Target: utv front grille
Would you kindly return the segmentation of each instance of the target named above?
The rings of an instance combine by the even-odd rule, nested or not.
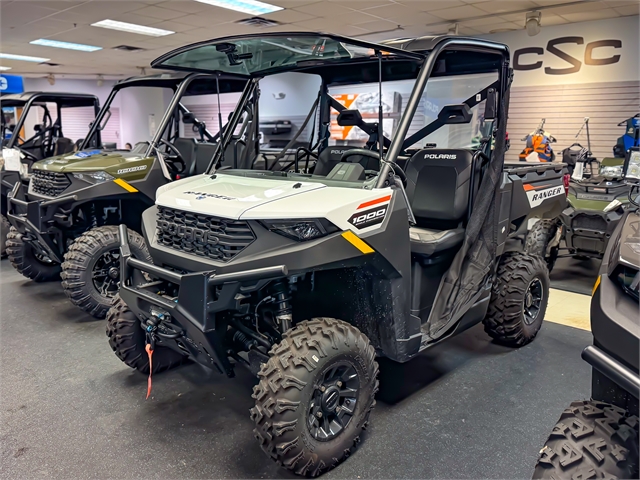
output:
[[[31,182],[31,188],[33,193],[46,196],[54,197],[58,196],[72,184],[66,174],[34,169],[32,173]]]
[[[604,232],[607,230],[607,223],[605,219],[600,215],[578,214],[574,219],[572,223],[572,227],[575,231],[577,229],[581,229]]]
[[[163,207],[158,207],[157,235],[159,244],[190,254],[224,262],[229,261],[255,240],[255,236],[247,222],[221,218]]]

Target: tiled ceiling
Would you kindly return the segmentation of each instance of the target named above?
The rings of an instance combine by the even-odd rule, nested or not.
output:
[[[32,76],[45,76],[50,73],[60,76],[93,78],[100,74],[107,78],[116,78],[140,73],[140,67],[148,67],[151,60],[175,47],[220,36],[275,31],[324,31],[376,41],[383,39],[445,33],[457,22],[460,35],[474,35],[524,28],[525,12],[538,9],[542,10],[542,26],[555,25],[639,14],[640,0],[577,1],[573,0],[268,0],[284,9],[262,17],[281,23],[275,27],[263,28],[240,25],[235,22],[252,16],[192,0],[111,0],[60,0],[56,1],[0,0],[0,52],[50,58],[50,62],[60,66],[54,67],[20,61],[0,60],[0,64],[13,68],[8,72]],[[158,38],[93,27],[89,25],[105,18],[171,30],[176,34]],[[100,46],[103,50],[89,53],[32,45],[28,42],[41,38]],[[124,44],[145,49],[137,52],[121,52],[112,48]]]

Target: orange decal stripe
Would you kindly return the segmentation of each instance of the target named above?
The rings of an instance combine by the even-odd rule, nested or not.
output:
[[[360,209],[364,208],[381,203],[388,201],[391,199],[391,195],[390,195],[383,197],[363,203],[358,206],[357,209]]]
[[[528,191],[540,189],[548,187],[552,186],[550,185],[545,185],[537,186],[535,187],[530,184],[525,184],[523,187],[525,191]]]

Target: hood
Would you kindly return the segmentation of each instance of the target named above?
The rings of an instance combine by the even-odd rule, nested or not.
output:
[[[213,178],[207,174],[171,183],[158,190],[156,204],[162,206],[198,213],[238,219],[247,211],[258,206],[327,187],[319,183],[303,182],[266,178],[252,178],[219,173]]]
[[[133,162],[145,159],[142,155],[133,153],[128,151],[90,149],[78,152],[65,154],[48,158],[34,163],[32,168],[56,172],[106,171],[116,167],[128,166]]]

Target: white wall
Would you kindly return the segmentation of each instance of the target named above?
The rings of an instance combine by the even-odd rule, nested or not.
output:
[[[150,115],[153,115],[156,127],[159,126],[168,104],[165,94],[165,89],[141,87],[137,87],[123,90],[119,92],[121,111],[120,115],[121,121],[121,144],[128,143],[134,145],[138,142],[150,141],[152,137],[152,133],[150,130]]]
[[[484,38],[504,43],[510,47],[513,65],[517,60],[524,65],[532,65],[542,61],[540,68],[520,71],[516,65],[513,87],[576,84],[605,82],[636,81],[640,78],[638,47],[640,43],[640,17],[634,16],[563,25],[544,27],[544,11],[542,11],[542,32],[530,38],[525,30],[488,35]],[[564,37],[577,37],[581,39],[581,44],[566,41],[555,46],[561,51],[573,57],[575,62],[579,62],[579,69],[574,73],[563,74],[556,71],[572,67],[572,64],[549,51],[549,42]],[[592,59],[611,59],[609,65],[587,65],[586,51],[589,44],[595,46],[594,42],[607,41],[617,43],[621,47],[605,46],[593,49]],[[539,48],[544,53],[534,52],[525,54],[515,58],[518,51],[523,48]],[[555,69],[555,74],[544,69]]]
[[[278,115],[282,115],[283,119],[287,119],[291,116],[303,115],[303,119],[307,115],[317,96],[320,88],[321,80],[319,76],[292,72],[270,76],[260,81],[261,94],[259,108],[261,118],[277,119]],[[282,99],[276,99],[276,96],[282,92],[286,96]]]

